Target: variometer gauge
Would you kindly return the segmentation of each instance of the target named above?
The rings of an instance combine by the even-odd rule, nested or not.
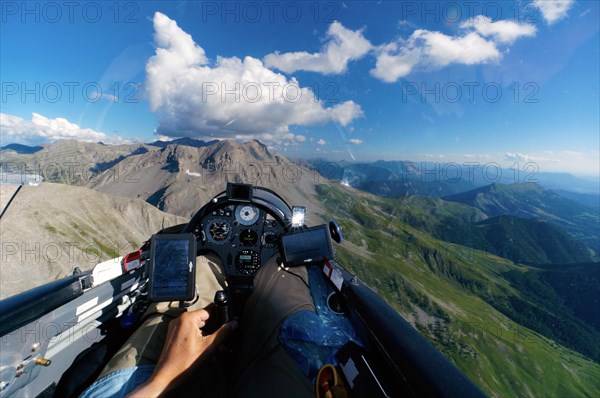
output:
[[[259,216],[259,211],[256,207],[248,205],[238,205],[235,211],[235,217],[238,222],[243,225],[248,226],[253,225],[258,220]]]

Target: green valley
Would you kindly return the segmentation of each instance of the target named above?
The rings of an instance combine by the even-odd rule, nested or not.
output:
[[[542,300],[532,300],[536,293],[529,292],[516,282],[516,275],[527,275],[532,270],[487,252],[444,241],[429,232],[441,224],[440,218],[452,215],[457,219],[477,221],[481,214],[477,209],[459,204],[447,206],[435,199],[413,197],[408,200],[381,198],[335,184],[318,185],[318,196],[322,204],[341,225],[347,240],[338,250],[338,259],[346,267],[373,288],[476,382],[490,396],[506,397],[521,396],[594,396],[598,391],[600,376],[597,351],[593,351],[593,342],[598,341],[600,333],[575,315],[561,320],[575,338],[568,342],[559,328],[552,324],[559,316],[551,317],[554,309]],[[556,296],[549,299],[555,306],[560,293],[550,288]],[[517,301],[528,305],[524,307],[511,306]],[[550,316],[536,318],[540,313]]]

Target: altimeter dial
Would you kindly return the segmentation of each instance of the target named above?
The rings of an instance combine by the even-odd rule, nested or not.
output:
[[[208,240],[214,243],[224,243],[229,237],[231,233],[231,228],[230,223],[224,220],[218,219],[212,221],[207,227],[207,234]]]

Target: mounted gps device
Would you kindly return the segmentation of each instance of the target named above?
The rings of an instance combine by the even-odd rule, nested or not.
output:
[[[254,186],[250,184],[234,183],[228,183],[226,189],[226,194],[228,199],[234,201],[238,201],[251,202],[253,198]]]
[[[195,234],[188,233],[186,234],[154,234],[151,239],[151,249],[149,265],[149,301],[191,301],[195,296],[196,241]]]
[[[316,227],[294,230],[281,236],[281,248],[284,264],[289,267],[308,265],[322,262],[324,260],[333,258],[334,256],[330,233],[327,225],[321,225]]]

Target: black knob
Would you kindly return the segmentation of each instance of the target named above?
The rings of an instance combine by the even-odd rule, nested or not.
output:
[[[224,290],[221,290],[216,292],[214,300],[215,309],[217,326],[218,327],[230,321],[230,296],[228,291]]]
[[[329,228],[330,234],[333,240],[339,244],[343,243],[343,237],[341,227],[334,221],[330,221],[329,224]]]

